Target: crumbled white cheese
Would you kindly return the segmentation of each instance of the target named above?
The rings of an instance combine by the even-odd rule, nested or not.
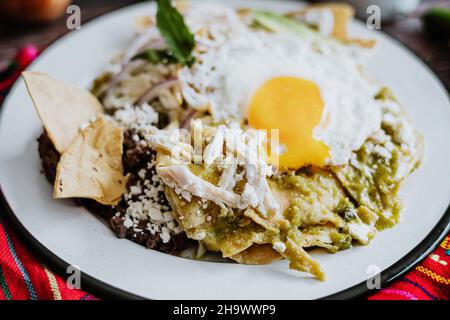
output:
[[[170,233],[167,227],[162,227],[161,232],[161,238],[163,242],[164,243],[168,243],[171,237],[170,238]]]
[[[133,134],[132,139],[134,142],[139,142],[140,141],[140,137],[136,134]]]
[[[265,152],[266,135],[264,131],[251,129],[243,131],[237,123],[230,123],[226,126],[222,125],[217,128],[208,127],[204,128],[199,124],[200,120],[194,120],[191,126],[200,130],[205,134],[200,136],[194,132],[194,140],[208,141],[203,154],[204,164],[208,166],[215,164],[222,173],[217,187],[192,173],[185,163],[167,166],[160,166],[157,170],[159,177],[179,195],[190,202],[192,194],[201,199],[211,201],[223,207],[239,208],[244,209],[250,206],[257,209],[262,215],[267,216],[268,212],[279,213],[280,207],[271,192],[267,180],[273,173],[273,169],[268,163],[268,158]],[[194,149],[198,149],[185,142],[171,138],[170,132],[161,132],[149,137],[147,141],[153,146],[166,149],[176,161],[181,159],[173,154],[174,147],[181,147],[186,153],[185,160],[188,152],[192,153]],[[247,183],[242,195],[235,194],[233,190],[237,183],[245,178]]]
[[[379,145],[375,145],[373,150],[374,152],[375,153],[386,159],[391,159],[392,157],[392,153],[384,147]]]
[[[130,228],[133,226],[133,221],[127,216],[124,221],[123,223],[125,227]]]
[[[382,105],[384,112],[394,114],[399,114],[401,111],[400,105],[396,102],[391,100],[386,100],[382,102]]]
[[[383,144],[388,142],[390,140],[390,136],[386,134],[387,133],[383,130],[378,130],[377,132],[370,136],[370,139],[379,144]]]
[[[123,196],[127,204],[123,225],[128,228],[134,227],[134,232],[141,232],[141,228],[136,228],[140,221],[148,221],[146,229],[153,235],[159,234],[164,244],[170,241],[171,234],[177,234],[181,232],[181,229],[175,221],[170,207],[161,203],[160,197],[163,193],[164,189],[162,182],[156,174],[153,175],[151,180],[145,179],[148,170],[155,170],[155,156],[152,155],[146,169],[141,169],[138,173],[139,179],[135,184],[130,186],[128,192]]]
[[[164,219],[167,223],[168,222],[174,221],[174,217],[171,211],[166,211],[168,212],[164,212]]]
[[[206,231],[202,229],[196,232],[197,233],[192,234],[192,238],[195,240],[200,241],[204,239],[205,239],[206,235]]]
[[[158,167],[157,170],[159,177],[169,186],[175,189],[176,192],[182,190],[203,199],[212,201],[221,206],[228,205],[226,206],[237,208],[240,203],[240,196],[232,192],[219,188],[195,175],[184,164],[179,166],[174,166]],[[187,195],[181,193],[186,198]],[[186,200],[190,201],[190,199],[186,199]]]
[[[359,221],[355,221],[357,222],[352,222],[348,223],[346,227],[347,227],[348,233],[355,239],[359,240],[362,244],[366,244],[368,243],[370,239],[369,237],[372,231],[371,227]]]
[[[160,223],[165,221],[165,220],[160,210],[156,208],[149,208],[148,212],[148,216],[155,222],[156,222]]]
[[[154,126],[158,121],[158,113],[150,105],[146,104],[139,106],[133,106],[128,104],[122,109],[120,109],[115,112],[113,117],[116,122],[121,126],[139,133],[144,134],[155,132],[158,129]]]
[[[159,131],[159,132],[146,136],[146,140],[149,145],[155,149],[161,149],[166,151],[170,153],[173,158],[177,159],[181,159],[191,161],[194,151],[193,147],[189,144],[180,140],[180,135],[175,132],[171,132]]]
[[[135,195],[142,193],[142,189],[141,186],[137,185],[135,185],[130,187],[130,194]]]
[[[367,177],[370,177],[373,173],[374,168],[370,168],[366,165],[358,160],[357,157],[356,153],[352,153],[350,161],[350,163],[353,167],[357,169]]]
[[[384,125],[390,126],[395,129],[393,138],[395,142],[401,144],[405,149],[415,151],[415,145],[417,140],[415,130],[409,119],[403,114],[401,110],[401,106],[396,102],[392,101],[384,101],[382,105],[383,112],[384,112],[382,121]]]
[[[286,247],[285,243],[281,242],[275,242],[273,245],[273,249],[280,253],[284,253],[286,251]]]

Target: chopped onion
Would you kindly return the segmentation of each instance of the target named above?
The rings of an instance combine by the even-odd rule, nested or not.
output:
[[[137,101],[136,103],[137,105],[141,105],[148,102],[152,100],[159,95],[162,91],[167,90],[178,84],[178,78],[176,77],[171,77],[167,79],[158,83],[145,92]]]
[[[167,47],[165,40],[162,38],[157,38],[148,43],[148,45],[145,45],[140,51],[140,52],[151,49],[157,50],[166,49]]]
[[[136,50],[131,50],[126,53],[127,58],[122,61],[123,63],[120,71],[114,75],[112,77],[106,87],[102,91],[98,96],[103,96],[107,95],[109,90],[122,80],[123,76],[130,71],[144,64],[145,62],[141,60],[131,60],[134,56],[134,55],[128,59],[128,55],[130,55]],[[165,39],[159,38],[151,40],[147,45],[144,45],[135,55],[140,53],[146,50],[153,49],[157,50],[166,48]],[[123,61],[128,60],[127,63]]]
[[[156,28],[149,28],[151,29],[144,30],[129,47],[127,51],[125,52],[121,63],[124,65],[130,61],[139,51],[149,43],[151,43],[156,40],[161,38],[159,32],[160,31]]]
[[[201,113],[197,110],[190,110],[192,111],[188,112],[186,116],[181,120],[180,127],[182,129],[188,129],[190,128],[191,120],[195,118],[197,118],[195,117]]]
[[[122,80],[127,73],[139,67],[144,64],[145,64],[145,62],[141,60],[134,60],[122,66],[122,70],[113,75],[107,84],[104,88],[98,95],[98,96],[103,97],[102,98],[106,96],[112,88]]]

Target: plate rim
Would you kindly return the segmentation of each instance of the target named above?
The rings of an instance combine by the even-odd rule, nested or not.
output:
[[[381,272],[380,289],[368,289],[366,285],[366,281],[361,282],[353,286],[318,299],[319,300],[334,300],[363,299],[376,293],[402,276],[422,261],[428,255],[438,247],[440,243],[450,231],[450,199],[447,208],[441,218],[423,240],[405,255]],[[21,222],[10,206],[3,192],[0,183],[0,203],[5,209],[4,219],[13,229],[19,238],[27,244],[35,251],[32,253],[42,260],[60,276],[66,279],[67,275],[65,271],[70,264],[59,257],[44,245],[29,232]],[[80,270],[81,280],[83,286],[81,290],[87,291],[102,298],[111,299],[144,300],[154,300],[156,299],[146,298],[119,288],[95,278]],[[377,30],[401,47],[414,55],[428,70],[444,88],[450,101],[450,83],[446,83],[442,78],[427,61],[411,48],[399,39],[382,30]],[[89,24],[106,15],[125,9],[130,6],[126,6],[106,13],[92,19],[84,23],[84,25]],[[71,33],[69,32],[58,37],[41,52],[41,53],[52,46],[58,41]],[[0,121],[2,117],[4,109],[2,107],[9,100],[8,93],[0,108]],[[19,77],[11,87],[11,91],[17,84]],[[38,57],[30,66],[40,58]],[[0,212],[0,221],[2,221],[2,217]]]
[[[397,279],[406,273],[418,264],[428,255],[438,247],[440,243],[450,230],[450,204],[443,216],[436,225],[424,239],[418,245],[392,265],[381,272],[380,289],[368,289],[366,285],[366,280],[351,287],[319,299],[317,300],[336,300],[363,299],[377,292]],[[26,229],[15,214],[0,188],[0,202],[6,210],[6,219],[10,224],[20,239],[29,245],[29,247],[35,250],[34,254],[42,259],[59,275],[65,279],[68,275],[64,272],[70,264],[59,257],[47,248]],[[90,293],[108,299],[147,300],[156,300],[154,299],[146,298],[116,287],[95,278],[87,274],[80,269],[81,281],[84,285],[81,290],[86,290]]]

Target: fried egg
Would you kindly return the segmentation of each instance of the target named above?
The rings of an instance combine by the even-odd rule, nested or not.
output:
[[[374,97],[379,88],[364,77],[357,61],[344,45],[331,47],[325,42],[321,44],[320,39],[311,40],[288,34],[278,34],[254,30],[242,25],[233,27],[234,32],[228,31],[227,39],[216,45],[205,48],[197,53],[197,61],[192,67],[182,69],[179,74],[183,94],[187,102],[194,108],[208,110],[215,122],[238,121],[256,129],[279,130],[279,137],[283,152],[280,154],[278,166],[282,169],[296,169],[310,165],[321,167],[342,165],[348,162],[353,151],[358,150],[369,137],[381,127],[381,110]]]

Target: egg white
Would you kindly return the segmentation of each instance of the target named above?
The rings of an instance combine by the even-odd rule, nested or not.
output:
[[[230,13],[227,9],[226,19],[219,20],[222,27],[214,30],[226,30],[221,36],[219,41],[203,48],[196,53],[197,62],[190,68],[183,68],[179,74],[184,97],[191,106],[198,109],[208,109],[216,122],[230,121],[244,121],[249,103],[256,90],[269,80],[276,77],[295,77],[311,81],[319,87],[325,105],[321,123],[315,129],[313,138],[323,141],[330,149],[330,156],[326,161],[326,165],[341,165],[348,162],[353,151],[358,150],[371,134],[380,129],[382,116],[380,107],[374,98],[379,86],[368,81],[361,73],[359,63],[349,49],[343,45],[330,47],[327,42],[322,42],[318,39],[305,39],[289,34],[277,34],[254,30],[248,27],[236,17],[230,18]],[[223,28],[230,20],[234,24]]]

